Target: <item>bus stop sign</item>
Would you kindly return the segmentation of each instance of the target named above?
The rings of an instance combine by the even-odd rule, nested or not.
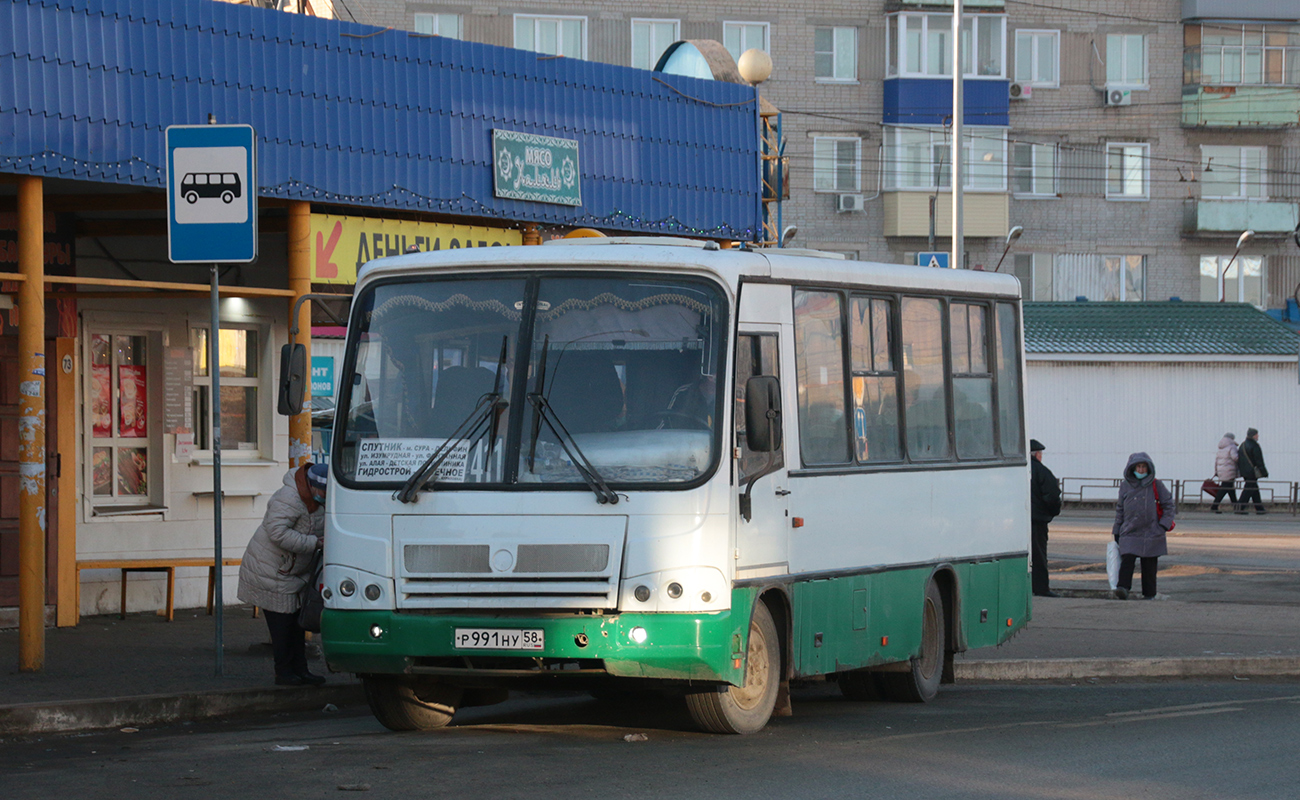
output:
[[[256,134],[250,125],[179,125],[166,127],[168,235],[169,260],[174,263],[247,263],[257,259],[258,232],[256,146]]]

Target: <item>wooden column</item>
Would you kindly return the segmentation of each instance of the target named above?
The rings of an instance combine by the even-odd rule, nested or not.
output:
[[[288,287],[294,294],[289,303],[290,315],[298,298],[311,292],[310,233],[310,202],[295,201],[288,205]],[[290,439],[289,458],[291,467],[296,467],[308,462],[311,456],[311,416],[305,405],[302,413],[290,417]],[[302,303],[297,322],[298,334],[292,338],[292,343],[305,345],[307,352],[308,377],[310,375],[311,353],[311,302]],[[311,401],[310,377],[305,388],[306,401]]]
[[[56,339],[57,357],[51,363],[57,364],[57,373],[50,378],[57,382],[57,449],[60,456],[60,470],[55,498],[58,508],[58,528],[57,532],[58,554],[57,567],[58,579],[57,590],[56,625],[61,628],[79,624],[79,575],[76,569],[77,543],[77,525],[76,466],[78,462],[76,449],[75,356],[76,339],[66,337]],[[65,372],[65,365],[73,367]]]
[[[46,485],[45,437],[44,274],[44,223],[42,178],[23,175],[18,187],[18,251],[19,271],[25,278],[18,290],[19,325],[18,352],[19,412],[19,464],[20,486],[19,511],[19,669],[30,673],[43,669],[45,657],[44,613],[46,588],[45,507]]]

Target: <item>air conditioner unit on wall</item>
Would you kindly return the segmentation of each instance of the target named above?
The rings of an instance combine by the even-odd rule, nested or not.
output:
[[[840,194],[837,199],[837,212],[843,212],[862,211],[864,207],[864,199],[862,194]]]
[[[1106,88],[1104,97],[1106,106],[1127,106],[1131,105],[1131,89]]]
[[[1031,98],[1033,93],[1033,87],[1026,84],[1015,82],[1009,83],[1009,98],[1012,100],[1021,100]]]

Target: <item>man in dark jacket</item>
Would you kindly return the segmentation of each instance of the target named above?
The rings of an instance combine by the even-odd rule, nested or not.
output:
[[[1244,487],[1237,513],[1247,514],[1249,505],[1253,499],[1257,515],[1266,513],[1258,486],[1258,481],[1269,476],[1258,440],[1258,430],[1252,427],[1248,429],[1246,439],[1239,448],[1238,469],[1244,481]]]
[[[1047,561],[1048,523],[1061,511],[1061,494],[1058,481],[1049,468],[1042,464],[1044,445],[1036,439],[1031,439],[1031,567],[1032,591],[1035,596],[1060,597],[1057,593],[1050,591]]]

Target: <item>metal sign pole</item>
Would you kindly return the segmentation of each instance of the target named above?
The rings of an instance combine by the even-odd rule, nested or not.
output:
[[[215,569],[214,592],[215,644],[215,675],[220,678],[223,674],[223,564],[222,519],[223,496],[221,482],[221,409],[219,341],[220,335],[219,310],[219,283],[218,264],[212,263],[211,268],[211,319],[208,366],[211,379],[210,411],[212,419],[213,488]]]

